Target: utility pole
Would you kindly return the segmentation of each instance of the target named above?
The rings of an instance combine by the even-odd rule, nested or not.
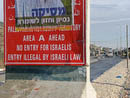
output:
[[[120,31],[120,52],[121,54],[120,55],[122,56],[122,33]]]
[[[126,39],[127,51],[127,67],[128,69],[128,64],[129,56],[128,43],[128,25],[126,25]]]

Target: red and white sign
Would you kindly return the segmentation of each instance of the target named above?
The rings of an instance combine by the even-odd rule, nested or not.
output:
[[[81,66],[86,64],[85,51],[85,36],[86,18],[85,20],[86,14],[86,9],[85,11],[86,5],[85,0],[38,0],[40,1],[34,0],[4,0],[4,20],[5,30],[4,28],[5,34],[5,64],[8,65],[68,65]]]

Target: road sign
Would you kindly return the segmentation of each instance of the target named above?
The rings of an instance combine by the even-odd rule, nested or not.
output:
[[[85,53],[85,36],[86,18],[85,20],[86,12],[86,5],[85,0],[4,0],[4,21],[5,29],[4,27],[5,35],[5,64],[8,65],[77,65],[75,66],[80,65],[80,66],[85,65],[86,61]]]

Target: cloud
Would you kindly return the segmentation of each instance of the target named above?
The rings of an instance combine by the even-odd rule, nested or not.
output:
[[[113,43],[113,44],[108,44],[108,46],[112,47],[110,46],[112,45],[116,47],[118,47],[114,44],[115,43],[114,40],[119,38],[120,32],[122,32],[124,34],[125,30],[125,25],[128,24],[129,26],[130,22],[130,12],[129,14],[130,6],[130,0],[91,0],[91,38],[92,42],[94,40],[100,40],[98,41],[107,40],[111,40]],[[104,44],[101,45],[104,46]],[[125,35],[122,35],[124,36],[125,36]],[[126,37],[122,37],[124,38]],[[121,39],[123,40],[125,39]]]
[[[118,19],[112,20],[100,21],[91,21],[91,24],[99,24],[110,23],[119,22],[126,21],[130,20],[130,18],[126,18],[122,19]]]
[[[130,8],[130,1],[128,0],[106,0],[108,1],[104,0],[92,0],[91,5],[91,17],[92,21],[101,21],[101,23],[111,22],[122,21],[124,20],[124,22],[127,17],[127,20],[130,16],[130,13],[128,13]]]
[[[128,10],[130,7],[130,0],[91,0],[91,5],[95,5],[104,6],[112,6],[113,8],[113,4],[117,9],[118,7],[118,10]]]
[[[121,0],[91,0],[91,4],[99,4],[99,5],[112,5],[114,4],[117,5],[117,3],[122,2]],[[123,0],[124,1],[124,0]]]

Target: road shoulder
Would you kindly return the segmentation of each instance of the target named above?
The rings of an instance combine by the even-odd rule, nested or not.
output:
[[[102,74],[102,75],[95,80],[92,82],[94,83],[92,83],[97,93],[97,98],[119,98],[121,89],[123,88],[126,78],[127,74],[126,61],[124,60],[122,61],[121,62],[110,69]]]

